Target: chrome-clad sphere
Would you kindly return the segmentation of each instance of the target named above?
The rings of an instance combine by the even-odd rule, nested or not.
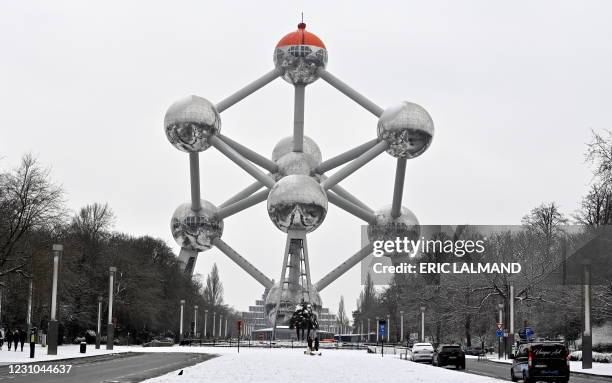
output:
[[[380,139],[386,140],[389,144],[387,152],[397,158],[413,158],[418,156],[424,152],[430,145],[434,134],[434,126],[432,118],[424,108],[416,104],[405,101],[396,106],[386,109],[379,118],[377,132]]]
[[[291,230],[306,230],[306,232],[310,232],[316,229],[323,221],[326,215],[328,206],[328,202],[326,194],[324,190],[317,181],[307,175],[293,174],[280,179],[272,188],[269,194],[267,202],[267,208],[269,216],[275,226],[284,232]]]
[[[315,285],[311,285],[307,292],[305,289],[299,285],[297,289],[291,290],[284,290],[280,305],[276,322],[277,325],[288,325],[297,305],[303,300],[311,305],[313,312],[319,315],[322,307],[322,301],[320,295],[314,286]],[[276,316],[278,299],[280,292],[279,283],[275,283],[270,289],[265,299],[264,312],[271,325],[273,324]]]
[[[400,216],[394,219],[391,214],[391,205],[379,210],[375,213],[376,217],[376,223],[368,225],[367,231],[370,242],[377,241],[394,241],[398,238],[402,238],[406,237],[410,240],[417,241],[420,237],[420,225],[417,218],[412,211],[407,208],[402,206],[400,210]],[[395,252],[383,254],[386,256],[394,256]]]
[[[299,23],[297,31],[288,34],[281,39],[277,45],[274,54],[274,66],[283,70],[282,78],[286,81],[294,85],[306,85],[311,83],[318,79],[317,69],[320,67],[325,68],[328,59],[326,47],[321,40],[315,35],[305,30],[307,24]]]
[[[293,174],[312,175],[314,170],[322,161],[322,157],[321,152],[318,146],[311,138],[304,136],[303,141],[303,152],[293,152],[293,137],[291,136],[282,139],[275,147],[272,154],[272,160],[279,166],[278,178]]]
[[[318,164],[322,163],[322,155],[320,150],[318,146],[315,141],[305,135],[303,138],[303,148],[302,152],[310,157],[309,161]],[[276,162],[283,156],[289,153],[293,152],[293,136],[289,136],[282,139],[277,143],[273,150],[271,160]]]
[[[164,124],[166,135],[171,144],[180,150],[188,153],[204,151],[211,146],[208,140],[209,137],[219,132],[221,127],[221,122],[219,114],[214,105],[206,99],[193,95],[173,103],[166,113],[164,120]]]
[[[211,240],[217,237],[221,237],[223,230],[223,221],[216,217],[217,208],[211,203],[201,199],[201,209],[196,212],[192,210],[190,202],[182,204],[175,210],[171,220],[171,232],[178,245],[184,248],[200,251],[205,251],[212,247]]]

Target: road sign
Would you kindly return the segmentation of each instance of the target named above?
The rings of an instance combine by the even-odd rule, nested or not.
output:
[[[382,321],[382,319],[379,323],[379,334],[384,337],[386,333],[386,321]]]
[[[497,329],[496,334],[497,337],[503,337],[504,335],[503,330],[499,329]]]
[[[503,323],[497,323],[496,326],[497,326],[497,330],[502,330],[503,328]]]
[[[527,338],[529,338],[533,337],[534,333],[533,329],[530,327],[526,327],[525,330],[525,334]]]

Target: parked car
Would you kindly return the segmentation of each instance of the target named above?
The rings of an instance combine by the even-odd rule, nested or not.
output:
[[[432,363],[434,350],[433,346],[429,343],[415,343],[412,348],[411,355],[411,360],[417,362],[427,362]]]
[[[522,343],[518,347],[517,352],[510,371],[512,381],[523,380],[524,383],[532,383],[538,381],[543,381],[568,382],[570,377],[570,356],[569,351],[563,343],[559,342],[543,342]]]
[[[473,346],[475,347],[467,347],[465,350],[465,355],[470,355],[477,356],[484,355],[485,353],[485,352],[482,348],[478,346]]]
[[[465,354],[462,349],[460,345],[452,344],[447,345],[439,345],[436,351],[434,352],[432,364],[441,367],[449,365],[454,365],[456,369],[465,369]]]

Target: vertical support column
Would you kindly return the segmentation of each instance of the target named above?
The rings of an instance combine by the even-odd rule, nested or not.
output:
[[[591,312],[592,308],[591,285],[591,265],[588,261],[583,264],[583,279],[584,287],[583,285],[584,301],[584,330],[582,338],[582,369],[592,369],[592,333]]]
[[[103,300],[102,296],[98,296],[98,307],[97,324],[96,339],[96,343],[95,347],[96,349],[100,349],[101,339],[101,320],[102,304],[102,300]]]
[[[117,268],[111,266],[109,269],[109,295],[108,314],[107,335],[106,350],[113,350],[114,342],[114,336],[113,313],[113,300],[114,278]]]
[[[400,345],[402,341],[403,343],[404,335],[404,311],[400,311]]]
[[[407,159],[398,158],[397,161],[395,180],[392,204],[391,213],[392,218],[398,218],[401,213],[401,208],[404,186],[406,167]]]
[[[219,320],[219,326],[218,337],[221,338],[222,336],[223,315],[221,314],[220,313]]]
[[[293,148],[293,152],[303,152],[304,123],[305,95],[305,85],[295,85],[294,110],[294,125]]]
[[[282,299],[282,294],[285,282],[285,278],[288,261],[291,242],[291,236],[287,235],[285,252],[284,253],[283,262],[280,280],[279,285],[279,295],[276,304],[276,312],[274,316],[274,320],[272,325],[272,329],[271,340],[275,340],[276,332],[277,321]]]
[[[425,342],[425,306],[421,306],[420,308],[421,314],[421,342]]]
[[[506,354],[511,358],[515,357],[513,355],[514,331],[514,288],[513,284],[509,284],[509,331],[507,339],[507,343]]]
[[[57,319],[57,299],[58,279],[59,265],[61,252],[63,251],[63,245],[59,244],[55,244],[52,246],[53,258],[53,271],[52,288],[51,307],[50,320],[48,324],[48,355],[57,355],[59,327]]]
[[[502,337],[498,337],[498,359],[501,359],[503,355],[502,350]],[[499,303],[498,306],[499,312],[498,323],[503,323],[503,303]]]
[[[200,184],[199,161],[199,155],[198,151],[193,153],[189,153],[190,167],[191,194],[191,210],[198,212],[201,208]]]
[[[216,312],[213,312],[213,320],[212,337],[215,338],[216,336],[216,332],[215,334],[216,326]]]
[[[207,323],[208,309],[205,309],[204,312],[205,313],[204,318],[204,328],[203,337],[206,338],[207,338]]]
[[[228,333],[228,319],[226,316],[225,323],[225,327],[224,336],[227,337]]]
[[[28,298],[27,320],[27,333],[29,337],[29,335],[31,331],[32,325],[32,301],[33,285],[33,281],[32,276],[29,281]]]
[[[376,342],[378,345],[379,339],[380,328],[379,317],[376,317],[376,330],[375,328],[376,334]]]
[[[370,318],[368,318],[367,321],[367,342],[370,342],[371,327],[370,322]]]
[[[387,314],[387,342],[390,343],[390,335],[391,331],[390,318],[390,314]]]
[[[197,329],[198,329],[197,325],[198,311],[198,305],[195,305],[194,308],[194,337],[198,338],[198,333]]]
[[[180,309],[179,336],[179,345],[182,343],[183,339],[183,335],[184,331],[183,327],[184,317],[184,310],[185,300],[180,300]]]

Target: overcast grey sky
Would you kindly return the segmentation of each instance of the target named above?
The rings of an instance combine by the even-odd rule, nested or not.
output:
[[[574,212],[591,179],[583,155],[591,130],[612,128],[610,96],[612,89],[612,1],[307,1],[267,2],[193,1],[153,2],[149,1],[45,2],[0,0],[0,169],[15,165],[23,153],[31,151],[52,168],[54,179],[64,184],[71,209],[97,201],[110,203],[117,216],[116,230],[160,237],[179,251],[170,233],[169,220],[176,206],[189,200],[188,156],[169,145],[162,127],[165,110],[174,101],[192,93],[216,102],[272,68],[272,52],[279,38],[296,29],[302,10],[309,30],[319,36],[329,49],[328,70],[385,108],[406,99],[426,107],[437,128],[432,145],[424,155],[408,162],[404,203],[424,223],[518,224],[525,213],[543,201],[557,201],[565,213]],[[305,133],[317,141],[326,159],[376,136],[376,118],[320,80],[307,87]],[[279,139],[292,133],[293,89],[280,79],[222,114],[222,133],[268,156]],[[264,203],[225,220],[224,240],[272,278],[279,279],[285,235],[271,224]],[[360,221],[331,205],[325,223],[308,237],[312,272],[314,282],[360,248]],[[253,179],[212,148],[200,155],[203,197],[218,205]],[[341,183],[375,209],[391,203],[395,160],[386,153]],[[226,302],[243,310],[260,295],[262,288],[216,249],[201,254],[195,271],[205,276],[216,261],[224,281]],[[360,290],[358,266],[322,292],[323,304],[335,310],[340,296],[344,294],[350,314]]]

